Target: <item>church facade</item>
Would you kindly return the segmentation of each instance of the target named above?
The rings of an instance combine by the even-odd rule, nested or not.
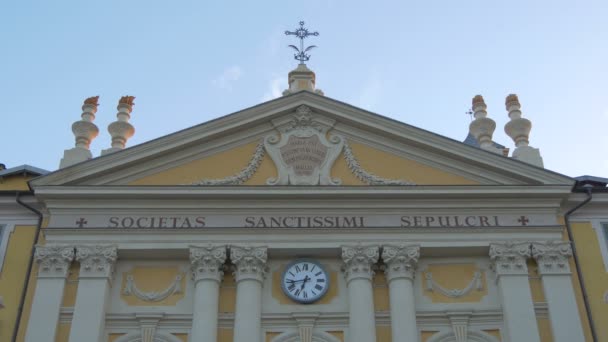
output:
[[[98,98],[85,100],[81,122],[75,123],[76,147],[66,151],[59,170],[35,179],[28,183],[44,211],[43,237],[35,247],[33,271],[17,340],[29,342],[80,341],[137,342],[233,341],[238,342],[404,342],[593,341],[593,335],[608,337],[604,303],[596,300],[608,286],[603,263],[595,259],[607,256],[604,231],[608,219],[605,192],[569,218],[566,211],[586,200],[588,192],[572,192],[576,180],[544,169],[538,150],[528,146],[529,125],[523,120],[516,97],[508,96],[509,131],[517,146],[511,158],[492,142],[493,121],[487,117],[482,97],[473,99],[475,118],[470,129],[480,146],[475,147],[333,100],[315,88],[315,75],[303,64],[289,74],[290,89],[282,97],[128,149],[123,149],[134,128],[128,122],[134,104],[131,96],[120,100],[116,123],[111,124],[112,148],[92,160],[87,147],[98,131],[94,123]],[[574,260],[569,237],[579,242],[580,259]],[[587,288],[580,285],[578,272],[593,280]]]

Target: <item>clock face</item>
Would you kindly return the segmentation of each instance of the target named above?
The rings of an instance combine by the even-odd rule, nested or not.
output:
[[[320,299],[327,291],[329,287],[329,278],[327,273],[319,263],[309,260],[297,260],[287,266],[282,278],[282,288],[285,294],[294,301],[301,303],[311,303]]]

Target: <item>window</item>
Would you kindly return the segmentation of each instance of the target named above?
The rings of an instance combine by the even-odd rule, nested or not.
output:
[[[8,248],[8,244],[11,233],[14,229],[14,225],[10,224],[0,224],[0,271],[1,273],[4,265],[4,260],[6,252]]]

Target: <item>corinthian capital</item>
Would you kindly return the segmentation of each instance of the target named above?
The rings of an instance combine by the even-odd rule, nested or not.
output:
[[[342,249],[343,269],[347,283],[356,278],[363,278],[371,280],[374,274],[373,266],[379,259],[379,246],[364,246],[358,245],[356,246],[343,246]]]
[[[190,256],[192,275],[194,281],[197,282],[204,279],[209,280],[213,280],[220,282],[223,276],[223,265],[226,259],[226,246],[210,246],[212,245],[204,247],[190,246]]]
[[[230,255],[232,263],[235,265],[235,272],[234,272],[236,283],[242,280],[253,279],[262,282],[266,274],[267,251],[267,247],[246,247],[230,246]]]
[[[494,243],[490,245],[490,251],[489,253],[493,268],[498,276],[505,275],[528,275],[527,260],[531,255],[530,246],[530,242],[507,242],[505,243]]]
[[[115,246],[99,245],[93,246],[78,246],[76,249],[76,260],[81,263],[79,278],[109,278],[112,276],[115,262],[117,258],[117,249]]]
[[[70,246],[56,246],[49,245],[45,246],[36,246],[34,258],[39,265],[38,278],[63,278],[67,277],[68,272],[70,265],[74,258],[74,248]]]
[[[566,241],[548,241],[544,242],[532,242],[532,257],[537,261],[539,272],[541,275],[556,274],[570,274],[569,259],[572,255],[572,249],[570,243]]]
[[[415,270],[420,254],[420,247],[413,245],[384,245],[382,252],[382,258],[386,266],[384,270],[388,281],[389,282],[394,279],[401,278],[406,278],[413,279],[415,274]]]

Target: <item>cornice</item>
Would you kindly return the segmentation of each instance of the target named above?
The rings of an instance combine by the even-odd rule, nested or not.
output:
[[[537,184],[555,184],[574,185],[574,180],[566,176],[472,147],[455,140],[376,114],[346,104],[329,98],[305,92],[300,92],[246,109],[115,153],[100,157],[62,169],[29,182],[34,188],[47,184],[70,184],[106,177],[112,172],[134,166],[138,163],[150,160],[198,145],[202,146],[214,139],[241,132],[260,125],[266,129],[270,128],[269,121],[293,110],[304,103],[312,108],[318,113],[340,121],[337,127],[348,126],[363,128],[370,133],[380,135],[411,146],[420,148],[430,154],[435,154],[463,162],[483,170],[489,174],[504,175],[520,183]]]

